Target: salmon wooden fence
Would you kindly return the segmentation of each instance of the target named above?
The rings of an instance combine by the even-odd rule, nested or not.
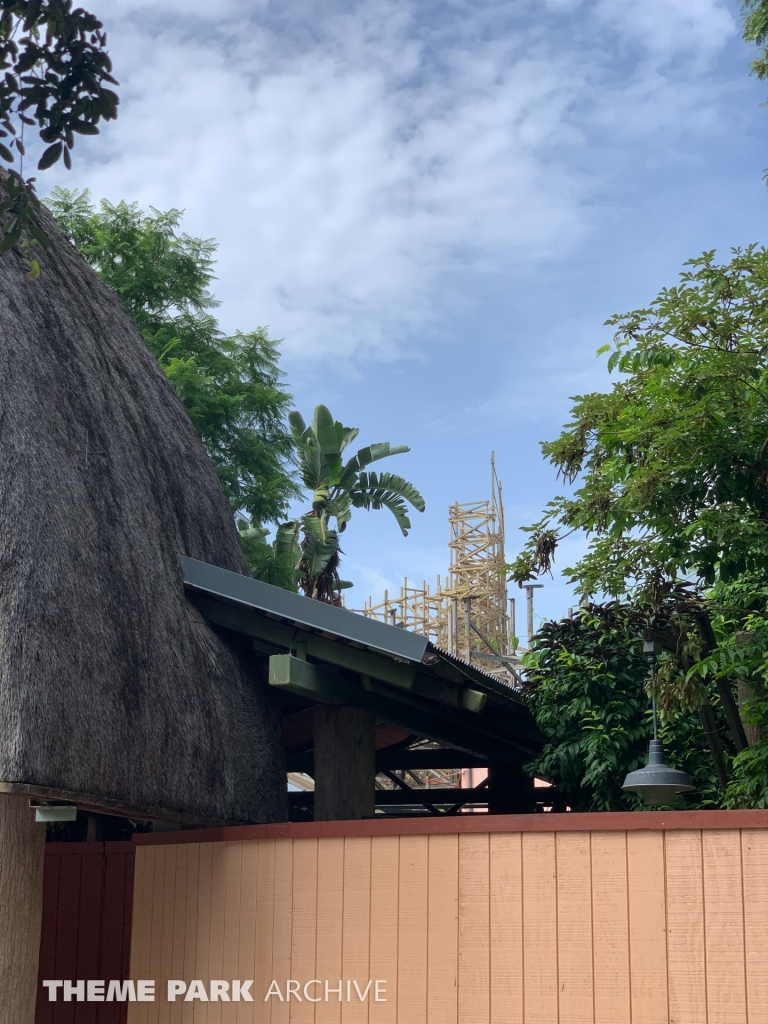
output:
[[[136,853],[131,978],[156,981],[156,1002],[129,1003],[129,1024],[157,1022],[306,1024],[317,1022],[408,1024],[768,1024],[768,815],[764,812],[657,812],[632,814],[495,816],[252,827],[140,838]],[[220,999],[252,981],[239,1002]],[[186,992],[167,1002],[167,980]]]

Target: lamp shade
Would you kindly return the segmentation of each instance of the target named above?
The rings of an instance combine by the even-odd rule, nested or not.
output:
[[[621,788],[625,791],[639,793],[646,805],[671,805],[676,794],[692,791],[695,787],[691,785],[688,775],[684,772],[665,765],[662,745],[660,741],[655,739],[650,742],[648,762],[647,767],[628,773]]]

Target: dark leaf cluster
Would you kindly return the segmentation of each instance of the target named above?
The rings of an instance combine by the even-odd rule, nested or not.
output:
[[[72,0],[0,0],[0,158],[10,165],[20,159],[20,171],[11,176],[16,179],[14,203],[2,209],[2,251],[12,247],[24,237],[45,244],[45,237],[36,215],[34,178],[23,181],[22,169],[25,152],[24,132],[25,126],[36,127],[46,147],[38,163],[38,170],[45,170],[61,159],[69,169],[76,135],[94,135],[99,133],[98,122],[116,118],[119,98],[109,85],[116,85],[102,22],[82,8],[73,9]]]
[[[622,792],[621,787],[627,773],[645,765],[653,725],[648,693],[649,669],[642,651],[642,633],[638,633],[637,613],[626,606],[615,602],[581,608],[574,618],[546,622],[533,640],[530,652],[525,656],[527,701],[547,741],[540,755],[527,768],[555,784],[569,806],[576,811],[639,809],[640,797]],[[664,743],[667,763],[690,773],[697,792],[677,799],[680,807],[715,805],[720,799],[714,767],[695,711],[675,710],[662,714],[660,737]]]

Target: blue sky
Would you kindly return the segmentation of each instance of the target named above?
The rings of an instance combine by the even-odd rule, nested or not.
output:
[[[568,415],[570,395],[607,387],[609,379],[594,351],[611,337],[603,323],[610,314],[645,305],[663,285],[673,284],[684,261],[704,250],[765,241],[768,197],[760,176],[768,163],[768,90],[747,75],[752,50],[740,41],[738,4],[724,0],[488,0],[271,3],[266,0],[94,0],[90,6],[105,20],[122,99],[119,118],[99,139],[78,141],[74,169],[42,175],[41,192],[57,183],[90,188],[95,196],[185,209],[184,230],[220,241],[215,291],[226,330],[268,324],[273,336],[283,338],[283,364],[298,406],[307,417],[320,400],[347,424],[360,425],[363,443],[387,439],[413,448],[391,465],[419,486],[429,505],[406,540],[386,513],[357,513],[344,539],[345,575],[356,583],[348,604],[399,586],[403,576],[430,580],[447,569],[447,504],[486,497],[491,449],[504,481],[509,557],[523,540],[516,528],[535,519],[558,485],[537,444],[556,435]],[[537,593],[537,614],[560,616],[574,600],[557,576]],[[573,539],[557,558],[561,566],[577,557],[581,541]]]

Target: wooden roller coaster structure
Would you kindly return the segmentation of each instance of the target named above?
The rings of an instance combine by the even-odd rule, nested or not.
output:
[[[424,580],[421,587],[412,585],[406,577],[398,595],[384,594],[384,599],[376,604],[369,597],[361,611],[365,616],[400,626],[429,637],[437,646],[487,671],[512,686],[519,686],[519,650],[515,633],[515,598],[508,598],[505,569],[505,538],[502,484],[497,475],[494,453],[491,457],[491,494],[489,500],[467,503],[456,502],[449,507],[449,536],[450,564],[448,577],[444,580],[438,575],[434,592]]]

